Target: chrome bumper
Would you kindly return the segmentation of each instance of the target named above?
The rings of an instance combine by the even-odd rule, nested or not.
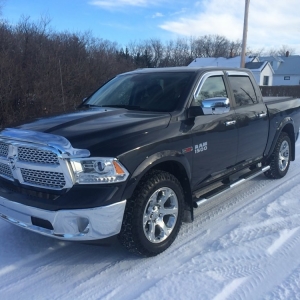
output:
[[[86,209],[61,210],[55,211],[49,211],[28,206],[8,200],[0,196],[0,218],[19,226],[32,231],[48,236],[64,240],[77,241],[94,240],[106,238],[120,233],[126,202],[126,200],[110,205],[102,207]],[[49,229],[39,226],[33,224],[32,218],[44,221],[48,221],[50,226],[52,225],[53,229]]]

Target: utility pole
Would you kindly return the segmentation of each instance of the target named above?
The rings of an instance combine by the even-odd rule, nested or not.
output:
[[[244,21],[243,38],[242,47],[241,62],[240,67],[243,68],[245,67],[245,56],[247,41],[248,23],[248,18],[249,6],[250,0],[245,0],[245,8]]]

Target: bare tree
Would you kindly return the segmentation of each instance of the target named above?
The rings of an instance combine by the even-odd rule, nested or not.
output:
[[[272,48],[265,52],[266,55],[275,56],[282,56],[291,55],[295,54],[296,50],[290,46],[286,45],[283,45],[279,48]]]
[[[32,22],[29,17],[22,17],[16,26],[11,26],[4,22],[0,24],[0,105],[0,127],[40,115],[76,108],[82,99],[110,78],[122,72],[134,69],[134,64],[118,55],[119,47],[116,43],[105,40],[93,38],[89,33],[71,33],[67,32],[55,33],[48,27],[49,21],[44,18],[37,22]]]
[[[280,49],[278,49],[277,54],[279,56],[293,55],[296,51],[295,48],[293,48],[287,45],[282,45]]]
[[[242,51],[242,42],[239,40],[235,41],[237,42],[233,42],[233,41],[229,43],[229,47],[228,51],[229,49],[228,57],[231,57],[240,56]]]
[[[217,35],[206,35],[201,37],[195,38],[191,38],[191,53],[193,58],[198,57],[225,57],[236,56],[240,55],[241,49],[241,41],[234,42],[229,40],[223,36]]]
[[[251,56],[264,56],[265,54],[265,50],[264,48],[254,49],[253,49],[249,47],[247,47],[246,51],[246,55]]]
[[[153,58],[152,63],[153,67],[159,67],[164,56],[164,46],[160,40],[158,39],[150,39],[149,43],[150,42],[153,54]]]

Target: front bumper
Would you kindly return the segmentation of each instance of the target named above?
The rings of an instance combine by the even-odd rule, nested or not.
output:
[[[51,211],[33,207],[12,201],[0,196],[0,218],[14,224],[29,230],[48,236],[64,240],[75,241],[82,241],[103,239],[115,235],[119,233],[121,229],[124,212],[126,204],[126,200],[109,205],[100,207],[83,209],[75,209]]]

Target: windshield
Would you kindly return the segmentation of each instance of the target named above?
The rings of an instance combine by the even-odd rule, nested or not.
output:
[[[119,75],[104,85],[89,98],[85,105],[89,106],[122,107],[130,109],[167,112],[175,110],[178,104],[179,100],[182,96],[193,73],[186,72],[166,73],[156,72],[158,73],[144,74],[129,74]]]

